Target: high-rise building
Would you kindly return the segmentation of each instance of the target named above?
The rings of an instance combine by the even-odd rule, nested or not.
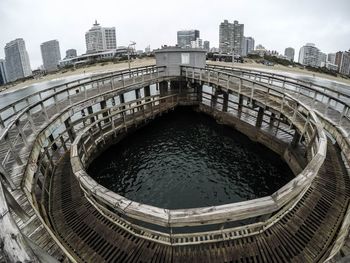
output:
[[[59,62],[61,59],[61,55],[60,51],[59,42],[56,40],[52,40],[45,42],[40,45],[43,64],[44,70],[48,72],[56,71],[58,68]]]
[[[6,69],[7,73],[8,81],[14,81],[21,78],[27,77],[32,75],[32,71],[30,65],[29,57],[26,49],[24,40],[21,38],[13,40],[5,45],[5,51]]]
[[[254,38],[250,37],[243,37],[242,50],[242,56],[246,56],[253,51],[254,51],[255,46],[255,42]]]
[[[85,34],[86,45],[87,53],[91,53],[104,51],[116,49],[117,47],[116,36],[116,32],[115,27],[101,27],[95,20],[95,23],[91,29]]]
[[[8,82],[7,79],[6,65],[6,61],[4,59],[0,59],[0,85],[3,85],[7,83]]]
[[[327,54],[323,53],[324,52],[319,52],[318,57],[317,66],[320,67],[324,67],[326,66],[327,58]]]
[[[350,75],[350,49],[349,51],[341,52],[340,59],[340,62],[338,66],[338,69],[340,73],[346,75]],[[337,54],[340,53],[340,52],[337,52]]]
[[[327,61],[332,64],[336,64],[335,63],[336,54],[334,53],[329,53],[327,56]]]
[[[284,56],[290,61],[294,61],[295,52],[294,48],[290,47],[289,47],[287,48],[286,48],[284,52]]]
[[[151,54],[151,48],[149,44],[145,49],[145,53],[149,54],[150,52]]]
[[[208,41],[204,41],[203,43],[203,47],[208,53],[210,50],[210,42]]]
[[[300,48],[299,55],[299,63],[306,66],[318,67],[319,59],[319,54],[320,52],[318,48],[312,43],[307,43],[307,44]]]
[[[338,67],[338,71],[340,69],[342,56],[343,52],[342,51],[338,51],[336,54],[335,59],[335,63]]]
[[[182,31],[177,31],[177,45],[180,47],[186,48],[187,47],[191,47],[191,42],[194,41],[195,41],[200,38],[200,31],[198,30],[180,30]]]
[[[77,50],[75,49],[69,49],[67,50],[66,51],[66,58],[72,58],[77,57]]]
[[[203,48],[202,39],[198,38],[194,41],[191,41],[191,47],[194,48]]]
[[[234,21],[234,23],[229,23],[228,20],[223,20],[225,21],[221,23],[219,27],[219,47],[221,52],[226,53],[230,53],[233,51],[235,55],[242,55],[243,53],[243,48],[244,28],[244,24],[239,24],[238,21]]]

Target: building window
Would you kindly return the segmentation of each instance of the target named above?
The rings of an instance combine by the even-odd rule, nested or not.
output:
[[[189,53],[181,53],[181,64],[190,64],[190,57]]]

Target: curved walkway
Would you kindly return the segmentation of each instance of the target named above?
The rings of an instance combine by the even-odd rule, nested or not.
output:
[[[137,238],[125,230],[120,228],[101,215],[85,198],[71,170],[69,154],[64,155],[53,177],[51,220],[58,236],[79,262],[87,262],[242,262],[315,262],[322,261],[327,254],[330,244],[334,239],[348,205],[350,193],[350,183],[344,168],[336,147],[329,142],[326,161],[319,174],[298,204],[280,221],[259,235],[211,244],[184,246],[168,246]]]

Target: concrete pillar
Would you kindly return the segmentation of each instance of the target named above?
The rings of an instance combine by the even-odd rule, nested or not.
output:
[[[124,104],[125,102],[124,94],[120,94],[119,96],[120,104]],[[122,109],[125,109],[125,106],[122,106]]]
[[[101,109],[106,109],[107,105],[106,101],[101,101],[100,103]],[[102,113],[102,116],[105,117],[103,118],[108,117],[108,112],[106,111]],[[109,121],[109,119],[107,119],[103,122],[106,123],[110,122]]]
[[[241,117],[243,106],[243,95],[239,94],[238,95],[238,118],[242,118]]]
[[[71,120],[69,117],[68,119],[64,121],[65,126],[69,137],[70,141],[73,142],[76,136],[72,126],[71,125]]]
[[[151,101],[151,98],[148,98],[151,96],[150,87],[151,86],[148,86],[144,87],[144,96],[146,97],[145,102],[147,102]],[[151,107],[151,103],[145,105],[147,106],[145,107],[146,109]]]
[[[301,137],[301,136],[296,129],[291,143],[292,148],[296,148],[298,144]]]
[[[227,112],[228,108],[228,102],[229,96],[228,92],[224,92],[223,95],[223,106],[222,110],[223,112]]]
[[[202,94],[203,90],[203,85],[197,85],[196,90],[197,95],[197,99],[199,103],[202,103],[202,98],[203,92]]]
[[[167,81],[163,81],[159,83],[159,88],[160,96],[162,97],[167,95],[168,93],[168,83]]]
[[[150,97],[151,96],[150,87],[151,86],[148,86],[144,87],[144,96],[146,97]],[[148,99],[145,100],[147,101],[150,99],[146,100]]]
[[[213,87],[213,94],[211,96],[211,105],[212,109],[215,109],[217,104],[218,90],[217,88],[213,86],[212,89]]]
[[[93,112],[92,106],[88,106],[87,109],[89,115],[94,113]],[[90,119],[91,123],[95,122],[95,118],[94,117],[90,117]]]
[[[260,107],[259,106],[258,114],[256,122],[256,126],[257,128],[261,128],[263,120],[264,113],[264,109]]]
[[[269,125],[272,129],[276,116],[275,115],[275,114],[276,113],[271,113]]]

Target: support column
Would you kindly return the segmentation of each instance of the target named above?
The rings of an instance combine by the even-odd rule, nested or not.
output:
[[[201,85],[197,85],[196,88],[197,95],[197,99],[199,103],[202,103],[203,87],[203,85],[199,84]]]
[[[150,97],[151,96],[150,87],[151,86],[145,86],[144,89],[144,96],[146,97]],[[151,99],[146,99],[146,101],[149,101]]]
[[[159,88],[160,96],[162,97],[167,95],[168,93],[168,83],[167,81],[163,81],[159,83]]]
[[[238,95],[238,118],[242,118],[241,117],[243,106],[243,95],[239,94]]]
[[[145,102],[150,102],[151,100],[151,98],[148,98],[151,96],[150,87],[151,86],[145,86],[144,89],[144,95],[146,99],[145,98]],[[151,107],[151,103],[145,105],[147,106],[145,107],[146,109]]]
[[[295,128],[295,132],[291,143],[292,148],[296,148],[298,144],[301,137],[301,136]]]
[[[107,104],[105,100],[100,102],[101,109],[106,109],[107,105]],[[102,116],[105,117],[103,118],[108,117],[108,112],[106,111],[102,113]],[[109,121],[109,119],[107,119],[103,122],[106,123],[110,122]]]
[[[88,106],[87,109],[89,115],[93,114],[93,111],[92,106]],[[91,124],[92,123],[96,122],[95,121],[95,118],[94,117],[90,117]]]
[[[228,102],[229,94],[228,92],[224,92],[223,95],[223,106],[222,110],[223,112],[227,112],[228,108]]]
[[[271,113],[269,125],[272,129],[274,122],[276,118],[276,117],[275,113]]]
[[[125,102],[124,94],[120,94],[119,96],[120,104],[124,104]],[[125,106],[122,106],[122,109],[125,109]]]
[[[141,99],[141,89],[135,89],[135,95],[136,99]],[[141,111],[142,109],[142,107],[137,107],[137,111]],[[137,104],[138,105],[142,103],[142,101],[138,101]]]
[[[72,126],[71,125],[71,120],[69,117],[68,119],[64,121],[65,127],[66,127],[69,138],[71,140],[72,144],[76,136]]]
[[[260,107],[259,106],[258,114],[256,122],[256,126],[257,128],[261,128],[263,120],[264,113],[264,109]]]
[[[211,104],[212,110],[216,109],[217,101],[218,94],[218,90],[217,88],[213,86],[212,88],[213,90],[213,94],[211,96]]]

